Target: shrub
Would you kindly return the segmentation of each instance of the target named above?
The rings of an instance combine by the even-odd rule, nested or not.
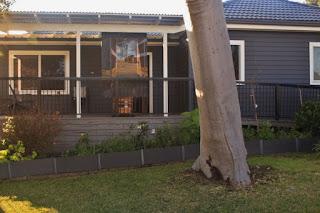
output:
[[[259,136],[258,133],[256,129],[250,126],[246,126],[248,127],[243,127],[243,132],[244,140],[247,141],[259,140]]]
[[[2,146],[5,148],[0,150],[0,163],[2,163],[10,161],[16,161],[29,160],[34,159],[37,155],[38,154],[34,151],[33,150],[32,155],[26,155],[26,150],[24,146],[22,141],[17,141],[17,143],[15,144],[9,144],[4,140],[2,140]]]
[[[184,119],[181,124],[181,136],[184,143],[184,144],[199,143],[200,143],[200,126],[199,113],[199,109],[196,109],[190,112],[185,112],[180,115],[188,116],[188,118]]]
[[[163,147],[178,146],[182,144],[181,132],[180,128],[174,128],[169,125],[169,124],[165,124],[167,125],[157,128],[155,136],[151,139],[150,143],[149,143],[147,148],[158,148]]]
[[[13,117],[7,117],[7,121],[2,125],[2,132],[1,139],[5,139],[8,144],[15,144],[19,141],[23,141],[26,151],[26,155],[32,155],[32,151],[36,151],[39,156],[43,157],[52,151],[54,141],[59,134],[61,129],[61,124],[59,114],[59,112],[53,115],[48,115],[43,112],[39,112],[32,110],[24,110],[26,111],[20,112]]]
[[[294,117],[295,119],[296,125],[298,129],[304,132],[309,132],[313,136],[319,136],[320,134],[320,101],[313,101],[307,100],[309,101],[304,102],[303,106],[299,108],[296,112]]]
[[[81,156],[90,155],[88,154],[93,154],[90,147],[89,148],[89,143],[90,141],[88,133],[84,133],[86,134],[81,134],[81,137],[76,144],[75,149],[75,151],[76,155]]]
[[[100,146],[98,145],[95,146],[95,153],[102,153],[117,152],[132,151],[136,149],[135,144],[129,139],[123,136],[119,136],[121,137],[116,137],[112,139],[110,139],[102,143]]]
[[[131,130],[133,130],[137,133],[136,134],[132,134],[131,131],[127,134],[131,134],[131,140],[133,144],[135,144],[136,149],[145,149],[147,145],[148,141],[148,135],[150,130],[148,125],[146,121],[143,121],[139,122],[137,127],[137,131],[133,129],[136,127],[133,125],[131,126]]]
[[[313,151],[315,151],[317,157],[320,157],[320,141],[317,141],[319,142],[315,144],[313,148]]]

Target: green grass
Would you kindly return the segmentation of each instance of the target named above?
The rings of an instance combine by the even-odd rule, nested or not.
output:
[[[0,184],[0,206],[4,209],[5,202],[1,202],[1,198],[16,195],[17,199],[7,199],[8,202],[27,201],[38,211],[78,212],[320,212],[320,159],[310,154],[289,154],[287,155],[275,155],[264,157],[249,157],[249,162],[258,176],[255,180],[256,184],[248,189],[236,190],[230,188],[220,181],[206,181],[201,175],[188,170],[194,161],[119,171],[113,171],[97,174],[75,177],[59,178],[44,180],[20,181]]]

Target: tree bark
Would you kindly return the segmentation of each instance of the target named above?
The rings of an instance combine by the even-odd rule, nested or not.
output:
[[[200,114],[201,141],[200,144],[200,155],[194,164],[192,168],[197,171],[202,170],[206,177],[212,178],[212,173],[214,167],[220,172],[223,179],[229,182],[233,187],[244,187],[251,184],[250,175],[250,171],[246,160],[247,152],[244,143],[241,120],[241,116],[234,69],[228,33],[222,4],[222,0],[186,0],[186,4],[188,8],[184,16],[187,32],[192,63],[195,79],[196,92]]]

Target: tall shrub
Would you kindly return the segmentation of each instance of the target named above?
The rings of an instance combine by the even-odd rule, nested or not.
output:
[[[303,106],[299,108],[296,112],[294,117],[296,123],[297,129],[305,132],[309,132],[312,136],[319,136],[320,134],[320,101],[313,101],[307,100],[309,101],[304,102]]]
[[[23,141],[24,146],[26,150],[26,155],[32,155],[33,150],[37,152],[38,156],[42,157],[45,156],[51,152],[56,138],[59,134],[61,130],[61,123],[58,110],[53,116],[45,113],[33,110],[25,110],[27,111],[20,112],[12,117],[7,117],[7,121],[2,125],[2,132],[1,139],[3,139],[9,144],[15,144],[19,141]]]

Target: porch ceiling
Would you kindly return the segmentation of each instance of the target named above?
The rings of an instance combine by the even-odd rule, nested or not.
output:
[[[86,32],[90,31],[95,32],[149,32],[153,33],[162,32],[173,33],[178,32],[184,29],[183,17],[179,15],[156,15],[134,14],[124,14],[102,13],[75,13],[53,12],[11,12],[9,13],[4,13],[0,14],[0,30],[4,32],[11,30],[24,30],[29,32],[32,31],[68,32],[73,31],[81,31]]]

